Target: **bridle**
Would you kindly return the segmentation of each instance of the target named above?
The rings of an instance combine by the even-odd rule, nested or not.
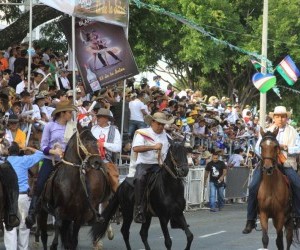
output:
[[[174,171],[172,171],[170,167],[164,162],[161,166],[165,168],[168,173],[175,179],[183,178],[179,176],[179,169],[180,169],[179,165],[176,161],[173,155],[172,150],[169,151],[171,160],[172,164],[173,162],[174,167]],[[174,172],[175,170],[175,174]]]
[[[272,175],[274,170],[278,165],[278,161],[277,156],[278,154],[279,144],[276,138],[272,135],[265,135],[262,139],[259,146],[262,148],[262,143],[263,143],[268,140],[270,140],[274,142],[275,144],[275,150],[276,148],[275,155],[276,153],[275,159],[272,157],[267,157],[261,156],[262,162],[263,165],[264,160],[271,160],[273,164],[272,163],[272,167],[268,168],[262,166],[262,171],[267,173],[267,175]]]
[[[78,156],[79,156],[81,163],[82,164],[78,164],[74,163],[68,161],[63,158],[62,157],[61,162],[70,166],[80,167],[78,168],[81,170],[85,170],[87,166],[88,160],[93,156],[99,156],[99,154],[91,154],[88,150],[84,145],[80,137],[84,131],[80,132],[80,134],[78,130],[77,129],[75,133],[76,139],[76,151]],[[84,160],[81,156],[80,151],[82,151],[85,157]],[[91,167],[97,170],[100,168],[93,165]]]

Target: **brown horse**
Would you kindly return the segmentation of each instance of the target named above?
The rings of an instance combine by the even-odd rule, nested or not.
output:
[[[262,179],[258,193],[258,209],[262,230],[262,239],[263,247],[267,248],[269,242],[268,231],[268,219],[272,217],[273,223],[277,233],[276,244],[278,249],[284,249],[283,236],[283,226],[286,232],[287,249],[290,249],[294,236],[298,239],[298,234],[297,230],[293,230],[293,224],[291,200],[291,191],[288,182],[287,177],[282,173],[278,167],[278,158],[280,150],[279,144],[276,138],[279,130],[278,128],[271,132],[264,132],[262,128],[261,131],[262,139],[260,144],[262,161],[261,165],[262,171]]]
[[[41,208],[38,217],[38,225],[41,231],[41,237],[44,249],[47,249],[47,212],[55,216],[56,235],[50,249],[57,249],[58,241],[58,232],[60,233],[62,244],[65,249],[76,249],[78,242],[78,235],[81,225],[88,222],[96,221],[98,217],[98,210],[99,204],[109,199],[111,191],[106,170],[98,152],[97,140],[93,136],[89,128],[82,131],[74,133],[67,146],[63,160],[48,181],[41,196]]]

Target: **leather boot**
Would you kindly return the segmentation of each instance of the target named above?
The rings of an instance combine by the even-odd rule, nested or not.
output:
[[[36,208],[38,201],[39,197],[35,195],[32,198],[29,209],[28,214],[28,215],[25,220],[26,227],[29,229],[33,228],[32,227],[36,222]]]
[[[255,220],[247,220],[246,226],[245,227],[243,231],[242,232],[243,234],[247,234],[251,233],[251,232],[255,227]]]
[[[4,193],[5,201],[4,208],[5,206],[5,213],[4,218],[5,226],[7,231],[10,231],[15,227],[19,226],[20,222],[20,221],[17,215],[18,213],[18,200],[19,192],[18,179],[16,174],[14,170],[8,162],[3,162],[5,163],[1,164],[0,171],[0,178],[2,185]]]
[[[145,217],[144,206],[144,195],[146,187],[146,182],[143,177],[142,179],[136,179],[135,184],[135,202],[134,217],[134,221],[137,223],[145,223],[146,219]]]

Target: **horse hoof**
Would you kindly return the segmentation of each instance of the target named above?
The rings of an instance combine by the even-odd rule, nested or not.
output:
[[[39,242],[33,242],[33,249],[39,249]]]
[[[113,230],[111,226],[110,225],[107,231],[107,236],[109,240],[113,240],[114,236],[114,234]]]
[[[96,242],[94,242],[93,246],[93,250],[103,250],[103,242],[100,240]]]

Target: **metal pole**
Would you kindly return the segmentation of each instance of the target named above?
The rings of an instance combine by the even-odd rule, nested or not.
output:
[[[123,98],[122,103],[123,101],[122,108],[122,112],[121,129],[121,143],[123,146],[123,141],[124,127],[125,109],[125,103],[126,88],[127,82],[126,78],[123,82]],[[125,31],[126,38],[128,39],[129,33],[129,3],[127,6],[127,23]],[[122,163],[121,152],[120,154],[119,161],[119,165],[123,164]]]
[[[267,57],[267,51],[268,45],[267,47],[268,31],[268,0],[264,0],[263,11],[263,20],[262,39],[262,54],[263,58],[261,62],[261,63],[263,66],[261,69],[261,73],[265,74],[266,73],[267,73],[266,61]],[[266,93],[261,93],[260,96],[260,126],[264,129],[265,129],[266,111],[266,100],[267,98]]]
[[[72,72],[73,90],[73,103],[75,106],[76,96],[76,79],[75,64],[76,66],[75,57],[75,18],[76,17],[72,16],[72,63],[73,67]]]
[[[27,82],[28,86],[27,87],[28,91],[30,91],[30,80],[31,72],[32,54],[32,1],[34,0],[29,0],[29,32],[29,38],[28,55],[28,67]]]

